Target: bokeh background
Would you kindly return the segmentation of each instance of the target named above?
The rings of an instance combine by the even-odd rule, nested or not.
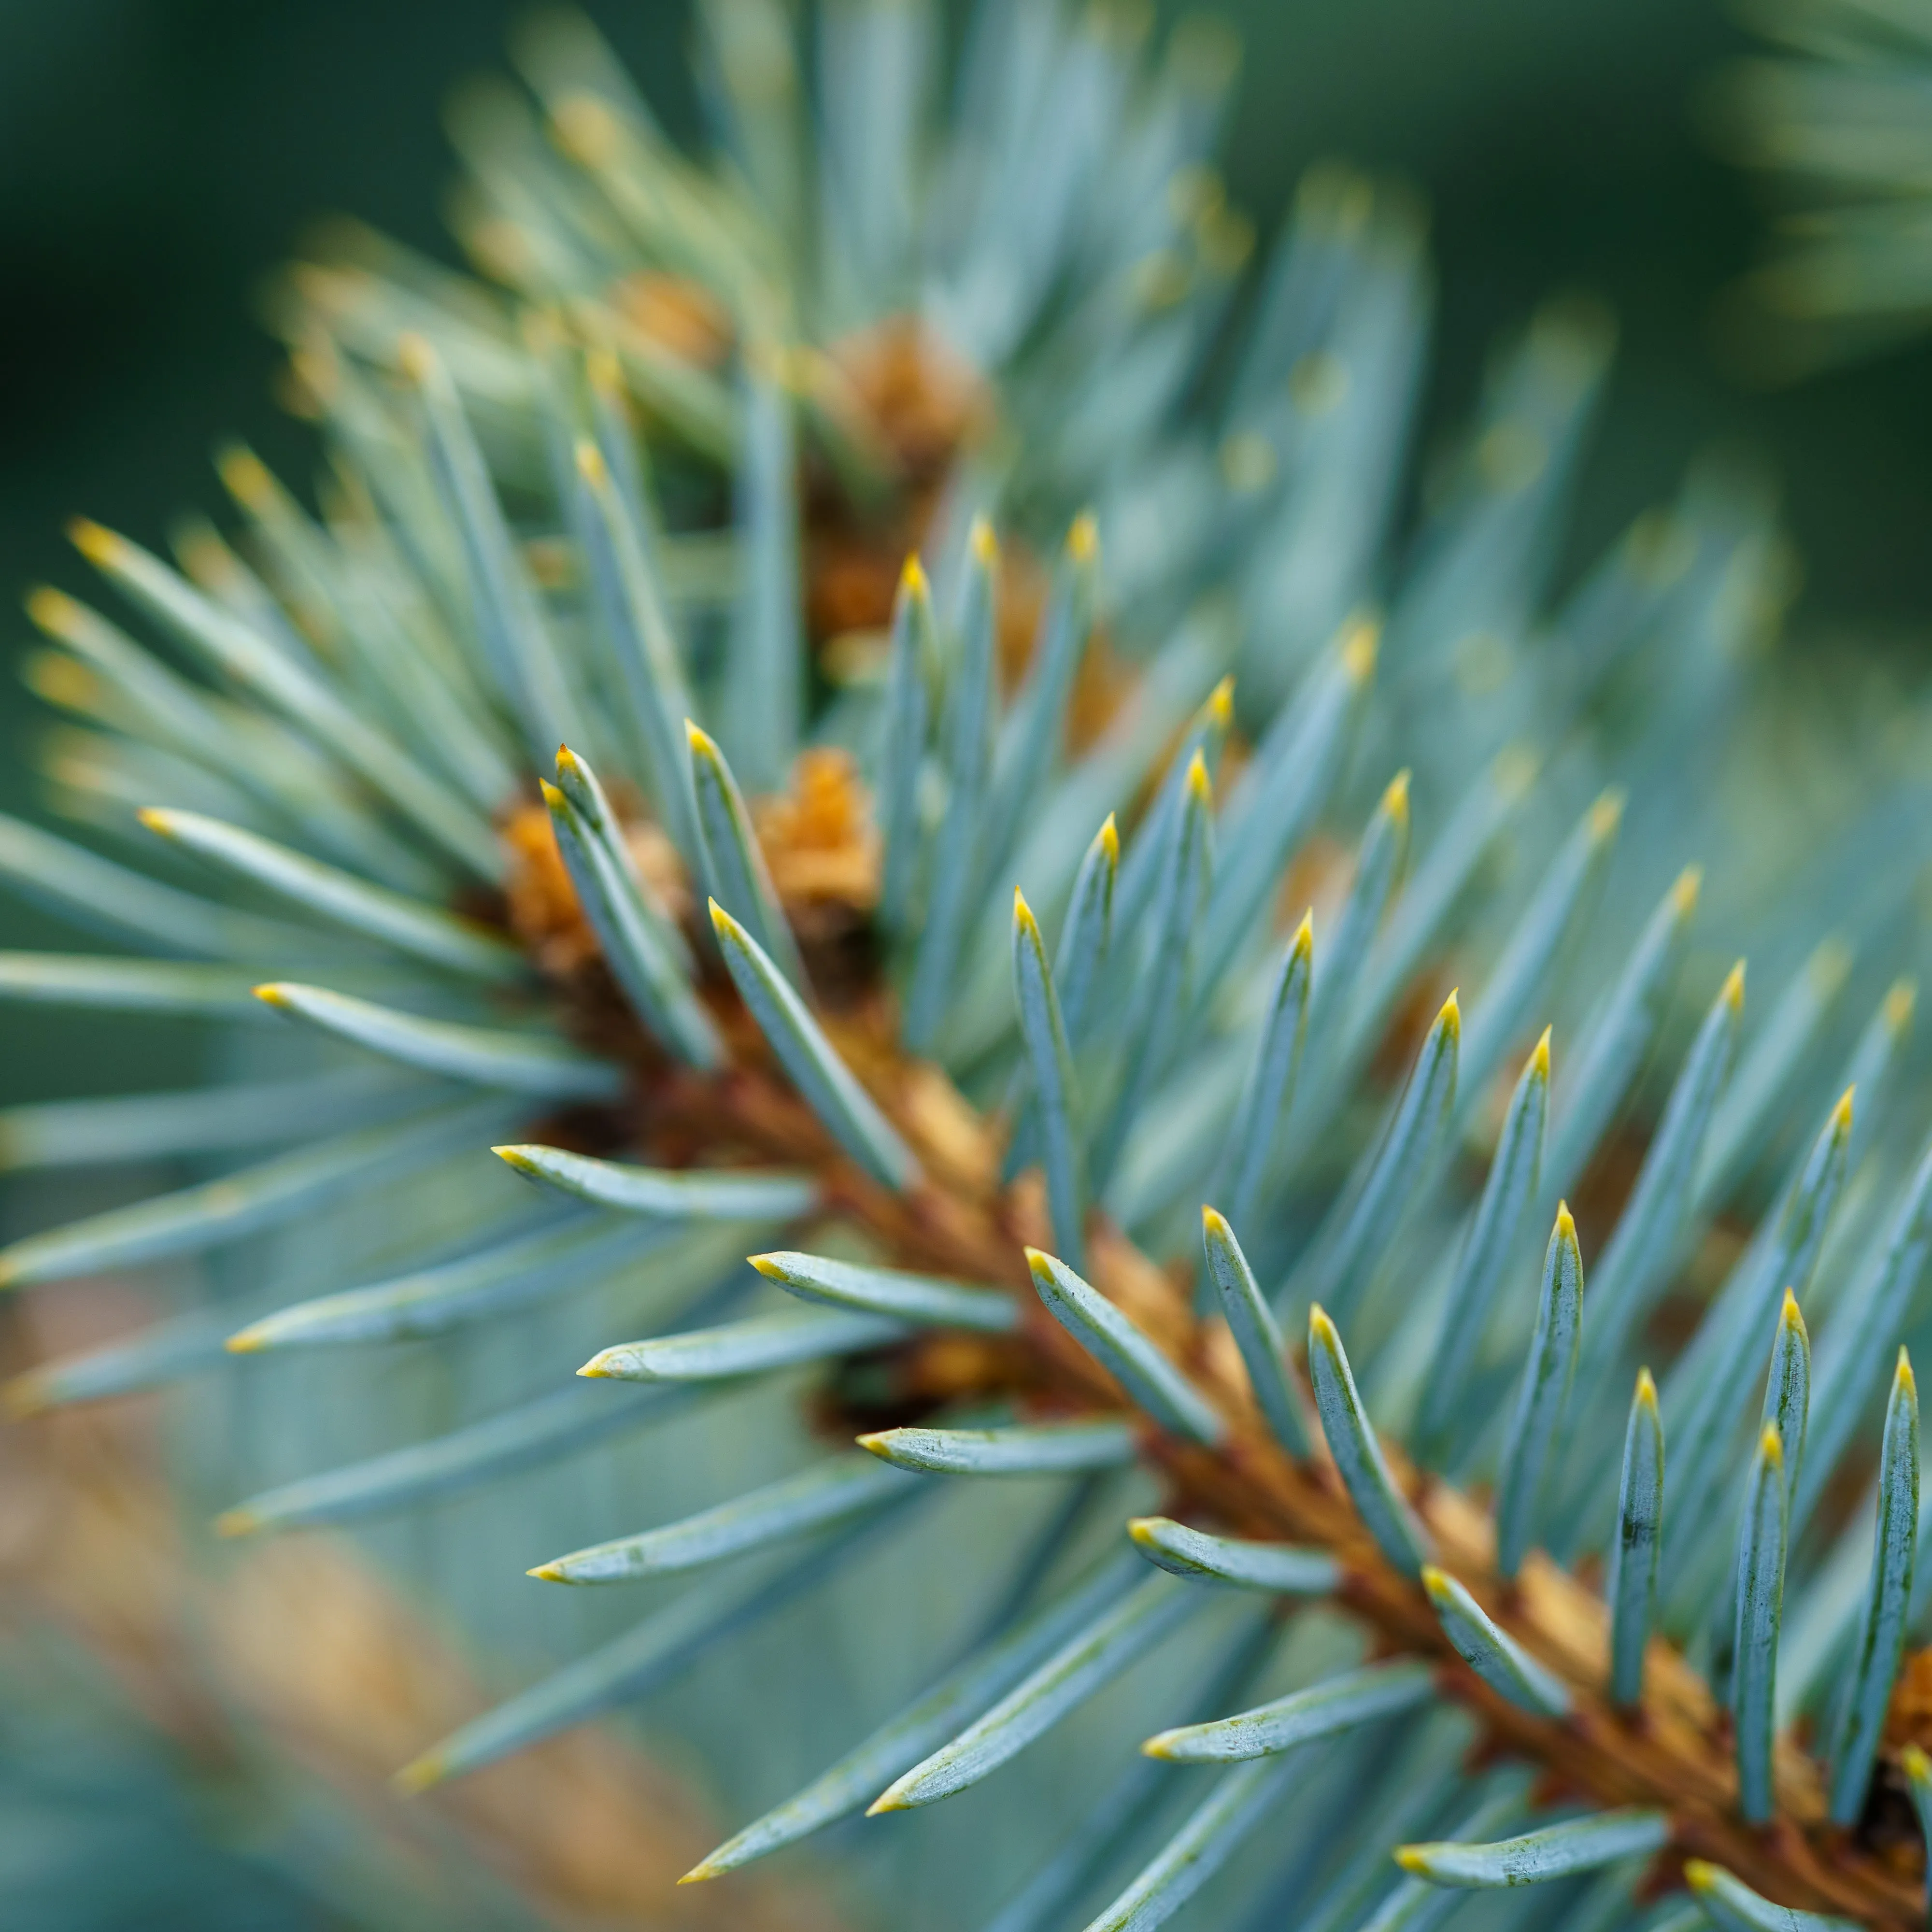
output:
[[[1712,0],[1227,0],[1248,50],[1226,156],[1233,197],[1271,229],[1306,164],[1330,154],[1408,173],[1430,198],[1441,289],[1427,422],[1463,419],[1491,344],[1551,290],[1579,284],[1604,296],[1621,322],[1621,352],[1570,537],[1576,560],[1593,555],[1640,507],[1672,491],[1688,457],[1714,442],[1754,448],[1780,478],[1807,574],[1790,645],[1798,652],[1861,652],[1917,679],[1932,643],[1932,348],[1907,350],[1772,393],[1752,388],[1729,370],[1713,323],[1725,291],[1759,254],[1768,214],[1759,187],[1722,163],[1702,130],[1700,106],[1715,74],[1753,44]],[[454,81],[499,61],[511,0],[0,0],[0,810],[31,806],[25,751],[39,723],[10,672],[29,634],[16,600],[36,580],[82,581],[59,526],[80,510],[157,544],[182,508],[219,508],[209,451],[238,434],[291,478],[308,468],[306,431],[281,417],[271,394],[278,351],[254,318],[255,290],[312,218],[343,208],[428,250],[446,254],[439,202],[449,170],[439,108]],[[99,1925],[208,1930],[205,1900],[218,1896],[235,1928],[347,1924],[231,1850],[248,1832],[188,1810],[165,1766],[118,1742],[88,1762],[59,1758],[51,1738],[74,1734],[73,1686],[50,1684],[46,1736],[11,1678],[0,1686],[0,1899],[51,1838],[47,1781],[25,1801],[26,1762],[64,1781],[65,1816],[122,1817],[112,1842],[72,1829],[73,1856],[127,1871],[128,1917],[104,1888]],[[0,1102],[188,1081],[199,1051],[190,1029],[44,1017],[20,1008],[0,1014]],[[587,6],[674,130],[694,130],[680,0],[590,0]],[[212,1888],[178,1862],[179,1917],[153,1891],[161,1840],[209,1862]],[[0,904],[0,945],[72,944],[70,934]],[[316,1591],[298,1570],[265,1615],[277,1628]],[[121,1578],[139,1547],[104,1520],[100,1548]],[[605,1764],[586,1757],[578,1794],[613,1788]],[[35,1921],[16,1887],[0,1918],[33,1928]],[[372,1762],[402,1754],[372,1738]]]
[[[1795,624],[1799,648],[1921,656],[1932,638],[1932,351],[1906,352],[1766,394],[1729,370],[1714,320],[1726,287],[1760,250],[1766,220],[1761,190],[1717,157],[1700,111],[1714,74],[1753,43],[1714,0],[1469,0],[1450,8],[1424,0],[1232,0],[1247,56],[1227,154],[1233,196],[1270,227],[1309,161],[1330,154],[1409,173],[1430,200],[1442,296],[1428,420],[1454,422],[1468,405],[1491,343],[1552,288],[1581,284],[1606,297],[1622,324],[1616,374],[1570,539],[1580,560],[1673,483],[1688,454],[1713,442],[1750,446],[1780,476],[1808,574]],[[254,317],[255,291],[308,222],[328,210],[350,210],[419,247],[446,254],[439,200],[450,171],[439,110],[454,82],[499,61],[512,0],[12,0],[0,9],[0,652],[11,659],[28,635],[15,598],[36,580],[77,580],[59,524],[78,509],[153,543],[184,506],[217,506],[208,451],[220,436],[240,434],[291,476],[307,468],[304,430],[280,417],[270,392],[277,352]],[[682,0],[592,0],[588,7],[675,129],[694,129]],[[58,1025],[0,1021],[7,1088],[15,1099],[72,1088]],[[22,805],[33,710],[8,676],[0,690],[0,807]],[[131,1026],[125,1051],[154,1078],[187,1075],[193,1044],[173,1029],[173,1049]],[[128,1085],[129,1062],[89,1056],[100,1077]],[[10,906],[9,944],[44,936]]]
[[[1552,287],[1580,284],[1608,299],[1622,328],[1616,374],[1571,540],[1580,559],[1673,482],[1688,454],[1714,441],[1754,447],[1780,477],[1808,572],[1796,627],[1801,648],[1921,656],[1932,638],[1932,351],[1906,352],[1767,394],[1729,371],[1713,321],[1725,289],[1760,249],[1766,219],[1760,189],[1719,160],[1700,123],[1712,76],[1752,42],[1714,0],[1471,0],[1450,9],[1423,0],[1236,0],[1224,7],[1248,50],[1227,158],[1234,197],[1270,226],[1308,162],[1329,154],[1409,172],[1432,202],[1442,300],[1428,419],[1454,422],[1475,388],[1490,344]],[[276,352],[254,315],[256,288],[308,220],[347,209],[420,247],[446,253],[438,204],[449,170],[439,110],[452,82],[500,59],[511,0],[64,0],[56,7],[12,0],[0,9],[0,654],[12,659],[28,632],[14,600],[34,580],[76,578],[58,526],[77,509],[154,542],[184,506],[216,504],[208,451],[218,436],[239,434],[290,476],[306,468],[302,430],[281,418],[270,392]],[[694,128],[682,0],[592,0],[589,8],[675,128]],[[19,1099],[70,1085],[58,1026],[4,1022],[5,1085]],[[26,802],[22,754],[35,720],[10,675],[0,686],[0,806]],[[126,1051],[156,1078],[186,1072],[191,1042],[168,1049],[136,1027]],[[9,906],[10,944],[43,936]],[[118,1085],[130,1070],[90,1057]]]

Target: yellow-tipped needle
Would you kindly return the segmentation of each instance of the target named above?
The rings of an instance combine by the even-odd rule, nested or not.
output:
[[[70,541],[88,561],[103,568],[112,565],[125,547],[124,540],[91,519],[79,516],[70,520],[66,530]]]

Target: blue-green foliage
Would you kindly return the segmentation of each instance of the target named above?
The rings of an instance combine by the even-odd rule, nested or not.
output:
[[[488,292],[382,243],[310,268],[279,312],[332,466],[314,516],[250,458],[230,458],[260,578],[202,551],[189,577],[93,525],[76,540],[166,649],[152,654],[73,598],[33,601],[82,727],[52,767],[51,802],[123,855],[0,824],[0,880],[135,956],[0,956],[0,998],[220,1022],[207,1091],[0,1114],[11,1168],[193,1168],[0,1252],[0,1282],[58,1283],[111,1267],[155,1275],[184,1305],[142,1337],[49,1364],[15,1386],[22,1408],[179,1382],[192,1388],[208,1493],[235,1534],[351,1520],[524,1686],[404,1774],[417,1788],[640,1706],[700,1758],[735,1827],[692,1877],[712,1880],[868,1806],[918,1821],[835,1840],[863,1911],[942,1928],[1152,1927],[1200,1891],[1213,1923],[1407,1927],[1622,1923],[1645,1860],[1670,1838],[1667,1790],[1643,1809],[1538,1822],[1521,1764],[1460,1770],[1462,1698],[1515,1706],[1517,1738],[1642,1696],[1645,1644],[1661,1628],[1728,1694],[1744,1816],[1771,1817],[1774,1741],[1796,1716],[1832,1750],[1832,1810],[1856,1818],[1913,1616],[1916,1403],[1882,1370],[1928,1312],[1924,1106],[1896,910],[1927,848],[1918,802],[1879,766],[1838,773],[1828,823],[1795,827],[1756,731],[1784,592],[1780,539],[1748,481],[1703,471],[1560,595],[1551,562],[1607,362],[1600,316],[1554,306],[1500,356],[1466,442],[1399,537],[1429,302],[1418,224],[1400,192],[1337,170],[1310,176],[1239,325],[1230,320],[1252,238],[1207,164],[1229,51],[1184,25],[1144,56],[1123,20],[1030,0],[987,0],[946,116],[930,116],[934,10],[915,0],[826,0],[814,55],[776,0],[710,0],[700,45],[721,158],[700,164],[667,140],[581,22],[552,21],[520,43],[526,94],[500,97],[460,132],[464,238],[512,287]],[[856,392],[866,330],[914,310],[996,413],[946,453],[878,634],[811,655],[812,518],[827,497],[876,550],[899,526],[896,452]],[[804,745],[850,752],[875,803],[877,967],[856,1000],[761,849],[755,802]],[[492,890],[519,883],[500,832],[541,782],[564,874],[604,964],[520,956]],[[1611,1678],[1595,1682],[1502,1586],[1557,1558],[1610,1552]],[[1056,556],[1030,669],[1004,698],[1000,655],[1022,555]],[[1019,1186],[991,1202],[908,1051],[938,1063]],[[1440,1533],[1426,1475],[1500,1490],[1499,1551]],[[1118,704],[1073,729],[1078,674],[1103,626]],[[1692,1882],[1717,1923],[1778,1910],[1712,1866]],[[1880,1470],[1874,1508],[1850,1525],[1813,1514],[1822,1486]],[[1744,1016],[1721,963],[1748,946],[1772,1017]],[[1719,1217],[1754,1228],[1707,1311]],[[1130,1760],[1260,1760],[1214,1783]]]
[[[1922,289],[1927,268],[1923,158],[1926,136],[1921,102],[1932,58],[1932,30],[1916,9],[1870,8],[1854,0],[1786,0],[1751,20],[1771,42],[1766,51],[1734,64],[1716,94],[1712,123],[1735,160],[1774,174],[1804,208],[1803,220],[1784,223],[1772,256],[1746,280],[1754,327],[1743,338],[1754,362],[1784,380],[1844,358],[1890,348],[1924,330]]]

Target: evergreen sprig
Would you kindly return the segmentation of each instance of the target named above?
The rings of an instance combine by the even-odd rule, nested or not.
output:
[[[368,238],[291,278],[281,317],[328,469],[313,514],[250,458],[224,468],[244,520],[187,547],[183,568],[84,524],[76,540],[165,641],[152,650],[62,593],[37,592],[38,686],[84,721],[51,764],[54,802],[130,842],[165,838],[139,867],[24,824],[0,826],[0,874],[140,956],[0,958],[0,995],[98,1009],[216,1016],[252,1078],[204,1093],[17,1110],[0,1122],[14,1166],[44,1168],[299,1144],[0,1251],[10,1286],[194,1256],[242,1262],[249,1302],[57,1363],[14,1390],[41,1408],[203,1375],[270,1371],[296,1417],[324,1418],[220,1526],[233,1534],[448,1508],[489,1547],[526,1541],[548,1582],[693,1576],[639,1621],[439,1741],[398,1774],[422,1790],[680,1682],[825,1589],[896,1658],[853,1697],[760,1706],[746,1754],[832,1761],[687,1876],[719,1877],[860,1811],[917,1810],[1053,1753],[1094,1808],[964,1894],[997,1928],[1153,1926],[1226,1867],[1227,1911],[1350,1928],[1433,1924],[1463,1892],[1543,1885],[1537,1923],[1905,1925],[1922,1888],[1861,1832],[1886,1779],[1925,1787],[1886,1714],[1906,1642],[1923,1632],[1916,1397],[1902,1345],[1926,1313],[1924,1130],[1904,1060],[1908,988],[1845,1031],[1797,854],[1753,841],[1760,797],[1726,735],[1748,733],[1762,640],[1786,581],[1761,497],[1700,476],[1565,601],[1546,598],[1552,538],[1602,378],[1608,332],[1593,314],[1552,308],[1499,367],[1418,536],[1396,542],[1396,485],[1429,305],[1417,223],[1399,191],[1326,170],[1312,177],[1238,326],[1229,302],[1250,239],[1205,155],[1229,70],[1222,43],[1178,29],[1157,63],[1126,22],[994,3],[978,15],[950,118],[923,104],[933,17],[907,0],[841,0],[819,16],[816,98],[772,0],[700,10],[721,154],[678,152],[581,22],[551,22],[520,46],[530,95],[472,102],[462,232],[500,285],[470,284]],[[1869,970],[1909,950],[1876,909],[1903,886],[1920,844],[1880,772],[1862,773],[1843,845],[1816,861]],[[1736,942],[1789,989],[1755,1030],[1694,940],[1699,837]],[[421,1342],[372,1411],[317,1345]],[[1067,1721],[1094,1700],[1157,1761],[1241,1761],[1208,1788]],[[560,1470],[585,1541],[505,1479]],[[640,1466],[656,1485],[640,1526],[598,1472]],[[1850,1518],[1816,1509],[1826,1483],[1876,1481]],[[527,1564],[464,1573],[460,1615]]]

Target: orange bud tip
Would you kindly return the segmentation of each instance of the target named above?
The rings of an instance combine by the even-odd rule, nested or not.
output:
[[[254,997],[266,1004],[279,1010],[287,1010],[293,1004],[289,998],[287,987],[281,982],[268,982],[255,986],[252,990]]]
[[[906,595],[924,596],[929,595],[929,584],[920,559],[916,552],[908,553],[904,562],[900,577],[900,589]]]
[[[238,1508],[223,1512],[216,1517],[213,1526],[216,1534],[224,1538],[236,1538],[251,1534],[261,1527],[261,1520],[255,1513],[244,1508]]]
[[[1409,814],[1409,794],[1411,774],[1406,768],[1396,774],[1386,788],[1381,802],[1382,811],[1400,824],[1406,824]]]
[[[1120,848],[1120,842],[1115,815],[1110,812],[1098,835],[1111,865],[1118,865]]]
[[[1720,998],[1734,1015],[1741,1010],[1744,1001],[1745,968],[1745,962],[1741,959],[1735,964],[1726,977],[1720,990]]]
[[[1096,518],[1090,509],[1077,514],[1070,526],[1066,542],[1067,553],[1075,561],[1084,563],[1092,560],[1097,553],[1099,540]]]
[[[1688,916],[1696,906],[1701,887],[1702,868],[1694,865],[1684,868],[1672,887],[1671,896],[1679,916]]]

